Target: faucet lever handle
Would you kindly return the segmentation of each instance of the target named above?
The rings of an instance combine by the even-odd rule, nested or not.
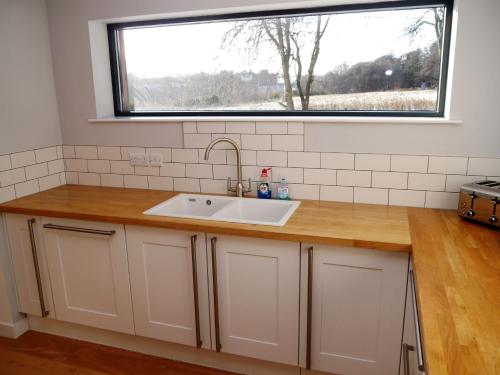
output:
[[[236,188],[233,188],[232,185],[231,179],[232,178],[228,177],[227,182],[227,190],[230,192],[236,192]]]
[[[248,187],[246,188],[244,188],[244,192],[247,193],[252,191],[252,185],[251,178],[248,178]]]

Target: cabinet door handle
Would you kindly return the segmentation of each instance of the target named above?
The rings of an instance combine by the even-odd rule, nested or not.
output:
[[[196,341],[196,347],[201,349],[202,343],[200,331],[199,305],[198,291],[197,272],[196,246],[197,239],[197,235],[193,235],[191,238],[191,249],[192,265],[193,283],[194,305],[195,319]]]
[[[307,335],[306,342],[307,340],[306,353],[306,369],[311,370],[311,355],[312,333],[312,304],[313,282],[313,248],[312,246],[308,248],[308,276],[307,287],[308,291],[307,298]]]
[[[74,227],[50,224],[46,224],[42,227],[49,229],[77,232],[83,233],[94,234],[111,236],[115,234],[117,232],[114,230],[101,230],[85,228]]]
[[[213,287],[214,309],[215,338],[216,346],[216,351],[219,352],[221,351],[220,333],[219,316],[218,293],[217,268],[216,252],[216,248],[217,238],[215,236],[211,240],[212,269]]]
[[[415,351],[415,347],[411,345],[404,343],[403,346],[403,371],[404,369],[403,375],[410,375],[409,358],[409,351]]]
[[[418,366],[419,370],[423,372],[425,371],[425,367],[423,357],[422,345],[420,331],[419,316],[417,306],[416,296],[415,281],[414,277],[413,270],[410,270],[411,284],[412,302],[415,328],[416,338],[416,347]]]
[[[48,309],[46,308],[43,290],[41,275],[38,258],[36,242],[33,225],[35,224],[36,220],[33,218],[28,220],[28,226],[31,246],[32,254],[34,265],[35,274],[41,310],[42,317],[45,317],[49,315]]]

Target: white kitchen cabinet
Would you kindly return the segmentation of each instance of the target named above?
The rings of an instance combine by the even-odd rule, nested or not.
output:
[[[61,320],[99,328],[134,334],[133,316],[124,228],[122,225],[61,219],[44,218],[42,224],[42,230],[47,258],[57,318]]]
[[[126,226],[127,249],[128,253],[136,334],[157,339],[204,348],[211,348],[206,253],[205,234],[154,228]]]
[[[389,252],[332,246],[302,244],[302,275],[301,324],[301,366],[307,366],[308,352],[308,342],[310,347],[309,364],[311,369],[343,375],[398,375],[405,300],[405,290],[408,266],[408,253],[400,252]],[[311,258],[312,279],[308,281],[308,268]],[[310,338],[308,338],[308,323],[310,323]],[[308,294],[312,297],[308,305]]]
[[[13,267],[13,273],[15,279],[19,311],[28,314],[53,318],[55,317],[52,300],[52,294],[49,281],[46,259],[39,233],[38,218],[23,215],[7,214],[6,219],[10,251]],[[30,225],[31,227],[33,238],[30,234]],[[37,271],[39,278],[37,280]]]
[[[416,300],[414,293],[414,281],[412,275],[411,264],[410,266],[410,272],[408,275],[408,279],[406,295],[405,316],[404,323],[403,338],[401,350],[401,354],[400,375],[424,375],[424,372],[420,370],[421,367],[423,371],[423,358],[421,357],[419,368],[419,355],[422,355],[420,332],[416,333],[419,326],[415,324],[418,314],[415,304]],[[417,343],[417,334],[419,340]]]
[[[211,296],[214,309],[213,333],[215,349],[223,352],[293,365],[298,365],[298,332],[300,261],[300,248],[298,243],[218,235],[207,235],[207,243],[210,249],[209,255]]]

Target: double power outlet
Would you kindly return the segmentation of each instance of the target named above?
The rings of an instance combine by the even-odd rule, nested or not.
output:
[[[158,153],[147,154],[143,153],[131,153],[129,154],[130,160],[130,164],[134,166],[155,166],[159,167],[162,165],[163,159],[163,155]]]

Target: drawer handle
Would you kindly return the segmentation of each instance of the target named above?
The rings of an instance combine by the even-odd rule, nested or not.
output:
[[[307,340],[306,353],[306,369],[309,370],[311,369],[311,352],[312,330],[312,304],[313,282],[313,248],[312,246],[308,248],[308,279],[307,286],[308,290],[307,301],[307,335],[306,342]]]
[[[34,265],[35,274],[41,310],[42,317],[45,317],[49,315],[49,311],[46,307],[45,302],[43,291],[41,275],[37,251],[36,241],[34,233],[34,229],[33,227],[36,221],[33,217],[32,219],[28,220],[28,226],[31,246],[32,254]]]
[[[409,351],[415,351],[415,347],[411,345],[404,343],[403,346],[403,370],[404,370],[403,374],[406,375],[410,375],[409,360]]]
[[[78,232],[83,233],[94,234],[110,236],[114,235],[117,232],[114,230],[102,230],[83,228],[67,226],[58,225],[50,224],[44,224],[43,227],[49,229],[61,230],[65,231]]]
[[[196,346],[198,349],[201,348],[202,344],[200,329],[199,306],[198,286],[197,277],[197,268],[196,249],[197,235],[193,235],[191,238],[191,247],[192,265],[193,283],[194,305],[195,319],[196,341]]]
[[[216,347],[216,351],[219,352],[221,351],[220,328],[219,316],[218,295],[218,289],[217,270],[216,249],[217,237],[213,237],[211,240],[212,269],[213,285],[214,310],[215,337]]]
[[[414,276],[413,270],[410,270],[411,284],[412,301],[414,318],[415,329],[416,335],[416,347],[417,355],[418,367],[421,372],[425,371],[425,367],[423,357],[422,345],[420,331],[419,317],[418,313],[416,297],[415,281]]]

